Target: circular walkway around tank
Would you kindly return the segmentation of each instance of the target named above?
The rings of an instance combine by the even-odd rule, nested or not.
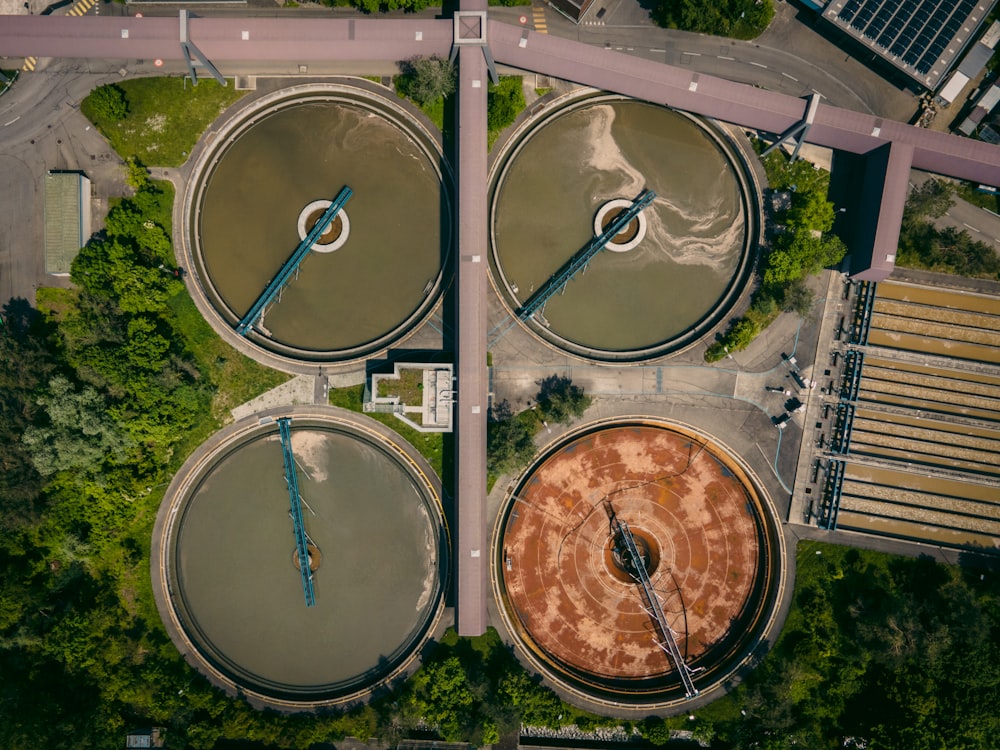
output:
[[[647,558],[649,576],[687,664],[694,669],[693,682],[701,695],[717,688],[735,672],[773,623],[784,565],[784,544],[771,500],[748,468],[717,440],[684,425],[641,417],[625,417],[582,426],[561,438],[518,480],[496,523],[494,534],[494,581],[502,618],[530,663],[565,691],[599,705],[654,710],[677,707],[687,700],[675,666],[659,644],[655,626],[633,578],[627,572],[612,543],[610,514],[627,524]]]
[[[151,560],[156,602],[173,640],[192,665],[225,690],[246,695],[261,705],[293,710],[357,700],[408,668],[443,612],[449,552],[439,484],[424,460],[390,431],[360,415],[329,407],[288,407],[235,424],[214,436],[185,463],[169,488],[158,515]],[[289,415],[304,528],[310,540],[316,605],[307,607],[297,556],[276,417]]]

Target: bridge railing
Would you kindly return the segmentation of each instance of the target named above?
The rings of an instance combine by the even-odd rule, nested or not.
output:
[[[527,320],[540,310],[550,298],[563,289],[574,276],[586,267],[593,258],[643,210],[657,197],[653,190],[645,190],[629,207],[620,213],[616,217],[601,234],[591,239],[586,246],[576,253],[533,294],[517,313],[520,320]]]
[[[680,677],[685,690],[686,697],[691,698],[698,694],[691,675],[694,671],[686,663],[663,611],[659,596],[654,589],[630,530],[625,522],[618,519],[616,515],[611,514],[612,533],[624,543],[629,562],[630,572],[638,585],[649,608],[647,611],[653,619],[662,640],[657,644],[668,654]]]
[[[301,500],[297,480],[297,474],[291,442],[291,431],[290,427],[291,417],[278,418],[280,440],[283,452],[284,466],[284,473],[290,499],[290,512],[293,522],[293,531],[296,542],[296,550],[306,604],[309,608],[315,605],[315,594],[309,560],[308,542],[301,510]]]
[[[319,238],[325,232],[336,216],[353,194],[351,187],[345,186],[295,250],[267,285],[262,293],[235,327],[240,335],[246,336],[254,325],[262,316],[266,308],[286,284]]]

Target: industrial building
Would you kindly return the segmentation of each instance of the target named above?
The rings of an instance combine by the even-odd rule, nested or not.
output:
[[[822,17],[922,87],[934,91],[940,87],[962,53],[975,38],[979,29],[996,4],[997,0],[830,0],[822,5]]]

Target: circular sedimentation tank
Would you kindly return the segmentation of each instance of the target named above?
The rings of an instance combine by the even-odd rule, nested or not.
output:
[[[206,317],[230,342],[247,341],[274,364],[274,357],[291,363],[356,361],[404,341],[437,302],[443,289],[451,239],[450,180],[437,137],[394,97],[385,97],[373,89],[344,83],[293,86],[255,100],[226,121],[199,154],[184,202],[187,264],[194,269],[195,291],[204,297]],[[273,303],[266,306],[244,340],[235,329],[344,185],[353,193]]]
[[[526,124],[498,156],[492,179],[491,268],[495,285],[509,311],[515,316],[562,266],[609,222],[607,209],[612,202],[630,203],[648,188],[658,196],[631,224],[524,324],[549,344],[584,358],[601,361],[636,361],[676,352],[691,346],[721,321],[743,291],[755,260],[760,214],[756,186],[740,149],[721,128],[704,120],[655,105],[606,94],[587,94],[556,102]]]
[[[412,450],[362,418],[329,407],[293,411],[290,428],[315,604],[308,607],[284,471],[284,455],[276,421],[270,418],[237,424],[211,439],[181,468],[161,507],[153,540],[153,580],[161,615],[179,649],[195,667],[222,688],[248,695],[263,704],[291,710],[355,700],[406,670],[441,616],[447,564],[447,537],[438,484],[425,463]]]
[[[570,693],[599,705],[647,710],[679,707],[688,697],[676,663],[668,655],[659,623],[638,579],[635,559],[627,553],[616,523],[628,526],[643,566],[698,693],[710,692],[734,674],[773,624],[783,572],[784,545],[772,504],[750,470],[718,441],[687,426],[635,417],[585,425],[554,444],[523,476],[508,497],[494,532],[494,580],[502,618],[524,654],[540,672]]]

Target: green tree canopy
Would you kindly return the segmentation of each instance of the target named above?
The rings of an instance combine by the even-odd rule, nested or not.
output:
[[[940,218],[949,210],[954,203],[954,198],[956,190],[955,185],[947,181],[935,178],[931,178],[912,188],[905,204],[903,222],[909,223],[919,220]]]
[[[556,423],[567,424],[574,418],[582,416],[591,403],[592,399],[586,395],[583,388],[572,383],[571,379],[564,376],[552,375],[536,382],[539,387],[537,402],[543,418]]]
[[[401,67],[405,82],[402,88],[407,95],[420,105],[424,105],[437,99],[446,97],[454,93],[456,82],[456,71],[450,61],[434,54],[428,57],[416,57],[401,63]]]
[[[98,119],[113,122],[118,122],[124,119],[128,113],[128,103],[125,91],[119,86],[115,84],[108,84],[95,88],[86,99],[84,107],[86,111],[85,114],[92,119]]]
[[[522,84],[522,78],[518,76],[502,76],[498,85],[490,83],[488,93],[488,128],[492,131],[500,131],[513,124],[518,115],[526,107]]]
[[[534,454],[534,431],[529,420],[515,415],[508,401],[503,400],[494,404],[490,412],[487,428],[487,468],[490,474],[496,476],[516,469],[528,463]]]
[[[653,7],[652,16],[654,21],[664,27],[744,39],[754,38],[764,30],[773,18],[774,10],[771,0],[661,0]]]
[[[827,200],[825,193],[818,190],[804,192],[795,192],[792,196],[791,206],[786,214],[786,222],[798,229],[806,229],[825,233],[832,229],[835,217],[833,204]]]
[[[48,392],[37,400],[48,416],[49,425],[33,425],[27,428],[22,439],[38,472],[44,476],[63,470],[96,468],[109,459],[120,459],[129,442],[114,422],[108,418],[104,399],[94,388],[87,386],[78,391],[65,376],[54,376],[49,383]]]

